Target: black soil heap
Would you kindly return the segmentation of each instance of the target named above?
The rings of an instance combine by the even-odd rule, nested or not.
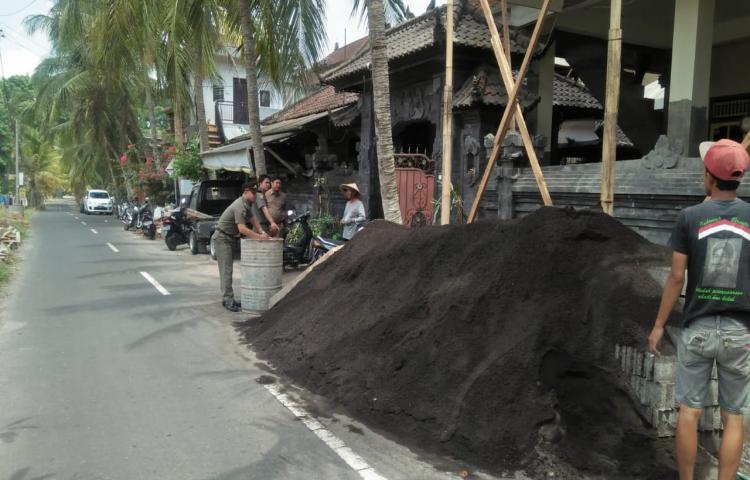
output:
[[[643,344],[658,307],[660,288],[646,273],[646,266],[666,264],[667,253],[606,215],[546,208],[518,222],[478,222],[467,226],[407,230],[384,222],[372,222],[357,238],[297,286],[281,303],[260,318],[239,324],[240,332],[257,353],[298,384],[337,403],[357,418],[414,446],[455,457],[492,470],[547,468],[547,462],[539,459],[537,444],[575,469],[614,478],[669,478],[656,464],[653,443],[621,391],[613,385],[611,371],[615,343]]]

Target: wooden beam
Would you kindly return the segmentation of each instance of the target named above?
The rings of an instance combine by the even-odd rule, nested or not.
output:
[[[544,0],[523,61],[515,82],[511,89],[506,85],[506,90],[510,92],[508,96],[508,101],[499,125],[490,157],[480,182],[476,196],[468,217],[468,223],[473,222],[476,218],[482,197],[485,192],[491,174],[500,152],[502,143],[509,127],[511,118],[519,116],[523,119],[521,109],[517,102],[518,95],[538,42],[541,33],[541,29],[547,14],[550,4],[550,0]],[[552,201],[541,173],[541,168],[535,169],[533,163],[539,164],[532,144],[530,159],[545,205],[552,205]],[[492,39],[493,50],[497,50],[500,42],[496,27],[487,0],[482,0],[482,6]],[[500,65],[499,59],[502,55],[494,51]],[[524,120],[522,128],[528,132]],[[502,68],[500,68],[504,83],[505,79]]]
[[[503,27],[503,47],[508,63],[512,71],[512,58],[510,48],[509,18],[509,14],[508,9],[507,0],[501,0],[501,11]],[[515,129],[516,127],[515,122],[511,119],[510,129]]]
[[[621,50],[622,41],[621,18],[622,5],[621,0],[611,0],[610,11],[610,23],[608,47],[606,88],[602,161],[602,175],[600,196],[601,206],[605,213],[612,216],[614,207],[614,187],[617,139],[617,121],[620,90]]]
[[[452,184],[452,123],[453,101],[453,37],[454,23],[453,0],[448,0],[447,5],[446,44],[445,77],[443,103],[442,148],[443,162],[442,175],[441,210],[441,225],[448,225],[450,221],[452,202],[451,194]]]
[[[294,169],[292,165],[287,162],[282,158],[273,150],[269,147],[265,146],[265,150],[269,152],[280,164],[286,168],[291,171],[291,173],[295,176],[297,175],[297,171]]]

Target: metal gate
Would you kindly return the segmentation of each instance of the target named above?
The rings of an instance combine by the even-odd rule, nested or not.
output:
[[[400,208],[403,224],[410,228],[423,226],[432,224],[433,204],[435,188],[434,163],[430,158],[423,154],[408,154],[402,153],[395,155],[395,159]]]

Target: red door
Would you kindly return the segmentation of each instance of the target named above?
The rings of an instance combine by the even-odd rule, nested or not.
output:
[[[396,168],[398,186],[400,209],[404,225],[410,228],[423,226],[432,224],[433,204],[435,185],[435,179],[434,174],[428,173],[421,169],[415,168]]]

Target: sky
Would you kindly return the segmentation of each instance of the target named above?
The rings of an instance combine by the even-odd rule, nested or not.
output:
[[[22,22],[29,15],[47,13],[52,5],[52,0],[1,0],[0,5],[0,53],[2,60],[2,70],[0,76],[11,76],[19,74],[32,74],[37,65],[50,53],[50,44],[44,33],[38,33],[32,36],[27,35]],[[326,53],[330,53],[337,42],[342,47],[346,41],[350,42],[367,35],[366,19],[360,22],[359,16],[351,17],[352,0],[326,0],[326,23],[329,42]],[[430,0],[405,0],[413,13],[420,15],[424,12]],[[444,4],[446,0],[438,0],[437,5]]]

